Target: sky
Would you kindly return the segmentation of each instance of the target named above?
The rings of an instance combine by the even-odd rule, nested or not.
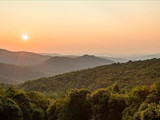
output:
[[[113,1],[109,0],[97,1],[45,1],[0,1],[0,48],[16,51],[26,51],[42,53],[48,53],[71,54],[99,54],[122,55],[149,54],[160,53],[160,1],[155,0],[149,1],[142,1],[144,0],[138,1],[137,0],[127,1],[117,0]],[[24,40],[24,35],[28,35],[28,40]]]

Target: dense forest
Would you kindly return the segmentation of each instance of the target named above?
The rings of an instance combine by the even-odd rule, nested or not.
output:
[[[87,89],[73,89],[66,91],[63,95],[56,99],[46,96],[41,93],[37,92],[25,92],[21,90],[15,89],[10,87],[8,88],[0,87],[0,119],[3,120],[159,120],[160,118],[160,102],[159,104],[160,98],[160,83],[159,81],[155,83],[148,87],[146,86],[139,86],[135,87],[130,90],[126,91],[125,93],[119,88],[118,83],[113,84],[113,85],[106,88],[98,89],[92,92]]]
[[[76,89],[86,88],[90,90],[91,91],[93,91],[100,88],[105,88],[116,82],[118,82],[121,89],[125,91],[134,87],[138,85],[145,85],[149,86],[154,82],[160,79],[160,59],[153,59],[149,60],[139,61],[132,62],[134,61],[130,61],[126,63],[116,63],[109,65],[100,66],[95,68],[78,71],[59,75],[47,78],[43,78],[36,80],[31,80],[17,86],[17,88],[22,89],[25,91],[38,91],[45,94],[52,96],[56,96],[64,92],[69,89],[73,89],[78,88]]]

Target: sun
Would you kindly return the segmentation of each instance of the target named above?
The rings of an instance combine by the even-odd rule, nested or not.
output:
[[[22,38],[24,41],[27,41],[29,37],[27,36],[29,35],[23,35]]]

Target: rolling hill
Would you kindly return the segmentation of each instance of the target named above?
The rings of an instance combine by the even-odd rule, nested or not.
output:
[[[45,61],[50,58],[52,57],[49,56],[41,55],[36,53],[21,51],[17,52],[9,51],[4,49],[0,49],[0,63],[4,63],[18,65],[33,65],[41,63]]]
[[[18,87],[25,90],[26,91],[38,91],[44,93],[50,94],[51,93],[61,93],[65,91],[66,90],[73,88],[87,88],[91,90],[95,90],[99,88],[104,88],[116,82],[118,82],[121,88],[126,89],[131,88],[138,85],[149,85],[156,81],[160,78],[160,59],[153,59],[149,60],[141,61],[136,61],[134,62],[130,61],[126,63],[115,63],[111,65],[107,65],[101,66],[95,68],[78,71],[59,75],[47,78],[42,78],[37,80],[29,81],[19,85]]]
[[[85,55],[78,57],[74,58],[66,57],[53,57],[49,59],[42,63],[35,66],[33,66],[33,69],[39,70],[41,72],[45,72],[49,73],[53,75],[65,73],[69,72],[83,69],[92,68],[97,66],[110,64],[114,63],[113,61],[101,58],[95,57],[97,56],[89,55]]]

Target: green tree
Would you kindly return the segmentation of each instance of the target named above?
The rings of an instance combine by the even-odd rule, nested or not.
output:
[[[149,103],[145,103],[141,104],[141,105],[138,110],[135,114],[134,116],[134,120],[160,120],[160,105],[155,103],[147,104]]]
[[[33,111],[33,112],[31,120],[43,120],[44,118],[44,110],[40,108],[35,108]]]
[[[26,93],[26,96],[29,98],[31,102],[37,105],[37,107],[42,108],[44,111],[47,110],[48,107],[50,103],[50,99],[45,96],[44,94],[34,91]]]
[[[68,91],[66,95],[62,98],[61,98],[55,102],[50,106],[48,110],[48,114],[49,120],[90,120],[91,118],[92,113],[92,109],[91,105],[88,100],[87,97],[90,92],[88,90],[82,89],[79,90],[77,89],[73,90]]]
[[[124,99],[122,95],[117,94],[113,94],[111,90],[107,88],[106,89],[102,89],[96,90],[96,91],[92,93],[91,97],[91,101],[93,109],[93,115],[95,120],[121,120],[122,118],[122,113],[126,106],[125,100]]]
[[[0,96],[0,120],[22,120],[23,118],[22,112],[18,105],[12,100],[8,98]]]
[[[69,97],[69,99],[68,108],[67,108],[71,117],[72,118],[67,119],[70,120],[87,120],[91,119],[92,112],[92,108],[90,103],[89,102],[87,98],[87,95],[91,94],[90,93],[89,91],[85,89],[79,89],[81,90],[74,89],[76,90],[72,90],[68,93],[67,97]]]
[[[23,115],[23,120],[30,120],[32,116],[33,110],[31,103],[29,99],[23,91],[11,88],[7,89],[6,93],[6,97],[7,97],[15,101],[22,111]]]
[[[149,94],[149,89],[145,86],[139,86],[132,89],[132,90],[125,95],[125,100],[127,104],[128,107],[123,111],[123,120],[134,120],[134,116],[137,111],[139,107],[146,99]]]

